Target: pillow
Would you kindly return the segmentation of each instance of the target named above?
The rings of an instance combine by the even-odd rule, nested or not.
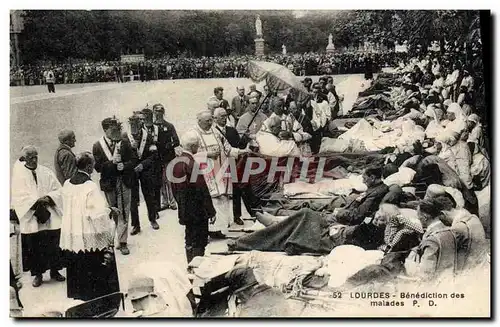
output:
[[[394,185],[395,184],[402,187],[411,183],[416,173],[417,172],[412,169],[407,167],[403,167],[399,168],[398,172],[391,175],[386,178],[385,178],[383,182],[388,186]]]

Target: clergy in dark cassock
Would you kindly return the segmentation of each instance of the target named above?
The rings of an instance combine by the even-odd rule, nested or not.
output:
[[[67,297],[85,301],[119,291],[119,284],[116,264],[113,248],[114,244],[115,222],[119,214],[119,210],[113,207],[109,207],[97,184],[91,180],[91,175],[94,169],[94,158],[90,152],[85,152],[77,156],[77,173],[70,179],[65,182],[61,192],[65,204],[61,229],[60,247],[64,252],[67,264]]]
[[[171,179],[173,192],[178,205],[178,215],[179,223],[185,226],[185,245],[186,255],[188,263],[196,256],[203,256],[205,252],[205,248],[208,243],[208,229],[209,221],[213,223],[216,216],[216,212],[212,202],[212,198],[209,191],[204,178],[201,174],[192,177],[193,172],[196,173],[196,166],[200,164],[194,159],[194,155],[197,153],[199,144],[198,135],[194,132],[188,132],[182,138],[182,142],[183,152],[180,157],[173,160],[167,169],[167,178]]]
[[[158,103],[153,106],[153,112],[155,120],[154,124],[158,126],[158,149],[162,167],[161,204],[160,208],[176,210],[177,208],[170,183],[166,177],[166,167],[171,160],[176,157],[176,155],[181,153],[180,142],[174,125],[168,122],[164,119],[165,109],[162,104]]]
[[[161,198],[160,189],[161,191],[162,178],[161,174],[162,166],[159,153],[159,126],[153,124],[153,114],[152,109],[144,108],[139,116],[142,122],[142,129],[138,131],[140,138],[137,148],[138,163],[134,169],[136,174],[140,180],[141,188],[147,208],[148,218],[153,229],[158,230],[159,228],[157,221]]]
[[[62,200],[60,192],[61,186],[53,172],[47,168],[38,164],[38,151],[32,146],[25,146],[22,151],[22,155],[14,165],[12,179],[11,205],[19,218],[21,235],[23,270],[30,271],[33,278],[33,287],[39,287],[43,281],[43,273],[50,269],[50,278],[59,281],[64,281],[65,277],[58,272],[62,267],[59,244],[62,210]]]
[[[122,137],[128,139],[134,151],[136,151],[139,157],[139,148],[141,144],[142,136],[142,130],[143,126],[141,118],[141,111],[137,111],[128,119],[129,127],[126,132],[122,133]],[[131,189],[131,194],[130,211],[132,231],[130,233],[132,236],[138,234],[141,230],[139,217],[139,213],[138,209],[140,201],[140,190],[139,188],[140,182],[138,174],[134,175],[133,183]]]
[[[372,57],[369,55],[365,57],[364,62],[364,77],[366,80],[370,80],[373,79],[374,65],[374,63]]]

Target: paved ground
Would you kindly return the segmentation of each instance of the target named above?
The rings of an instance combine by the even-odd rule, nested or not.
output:
[[[45,86],[11,87],[10,126],[10,152],[11,164],[18,158],[21,147],[27,144],[33,144],[39,148],[39,163],[53,169],[53,154],[58,145],[57,134],[60,129],[69,128],[75,131],[77,139],[75,152],[91,149],[92,145],[103,133],[99,121],[113,114],[124,120],[135,110],[142,109],[146,104],[163,103],[166,108],[166,119],[174,124],[180,134],[194,125],[196,112],[206,108],[207,99],[212,95],[214,86],[222,86],[225,90],[225,98],[229,100],[236,95],[236,86],[241,85],[248,87],[252,82],[248,79],[209,79],[207,80],[187,80],[155,81],[146,83],[134,82],[122,84],[113,83],[76,85],[56,85],[56,94],[48,94]],[[169,210],[160,213],[159,223],[162,228],[158,231],[152,230],[148,224],[145,206],[142,202],[140,209],[143,231],[140,235],[129,237],[130,256],[117,255],[118,266],[121,288],[124,289],[132,268],[145,261],[170,261],[183,267],[186,265],[183,240],[184,236],[183,227],[178,224],[176,211]],[[31,285],[31,277],[25,273],[22,279],[24,286],[19,294],[26,308],[49,302],[66,301],[66,284],[50,282],[46,273],[46,282],[40,287],[35,289]],[[355,100],[363,82],[363,75],[341,75],[335,77],[338,93],[345,95],[344,107],[349,108]],[[226,241],[218,241],[209,244],[207,251],[225,251]]]

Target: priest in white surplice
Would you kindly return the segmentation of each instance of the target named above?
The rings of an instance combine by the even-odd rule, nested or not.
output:
[[[12,177],[11,205],[19,218],[22,244],[23,270],[32,272],[34,288],[40,286],[43,281],[43,273],[50,269],[50,275],[51,279],[64,282],[65,278],[57,271],[62,268],[60,259],[61,253],[59,245],[62,210],[62,201],[60,191],[61,186],[53,172],[47,168],[38,164],[38,151],[32,146],[27,146],[22,149],[22,154],[20,158],[14,165]]]
[[[61,192],[65,203],[61,232],[60,247],[64,252],[67,263],[67,297],[85,301],[119,291],[118,274],[113,250],[115,229],[115,223],[112,218],[116,219],[120,213],[117,208],[109,208],[105,198],[102,194],[97,184],[91,180],[91,175],[94,169],[94,159],[92,153],[85,152],[76,156],[76,166],[78,170],[73,177],[65,182]]]
[[[231,178],[224,175],[220,170],[231,168],[227,159],[232,156],[236,162],[238,155],[246,151],[232,147],[219,131],[213,127],[213,120],[211,112],[207,110],[197,114],[198,124],[191,132],[198,137],[199,152],[195,156],[201,167],[208,167],[207,158],[212,160],[213,168],[210,172],[204,175],[209,191],[212,197],[212,201],[217,213],[216,220],[214,224],[209,225],[209,235],[213,238],[225,238],[224,232],[228,229],[229,225],[232,221],[232,203],[229,197],[232,193],[232,183]]]

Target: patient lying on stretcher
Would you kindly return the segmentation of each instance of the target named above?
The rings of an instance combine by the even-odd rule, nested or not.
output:
[[[229,250],[253,250],[286,252],[290,254],[315,253],[326,254],[338,245],[355,245],[367,250],[373,250],[378,249],[388,252],[394,249],[409,249],[417,243],[420,235],[419,230],[408,230],[407,224],[400,222],[401,210],[412,210],[410,209],[400,209],[393,205],[382,205],[373,218],[367,217],[360,224],[354,225],[342,224],[335,219],[335,215],[325,216],[309,209],[302,209],[288,217],[276,217],[266,213],[257,213],[257,219],[266,227],[251,234],[242,237],[228,244]],[[397,234],[404,229],[404,233]]]

